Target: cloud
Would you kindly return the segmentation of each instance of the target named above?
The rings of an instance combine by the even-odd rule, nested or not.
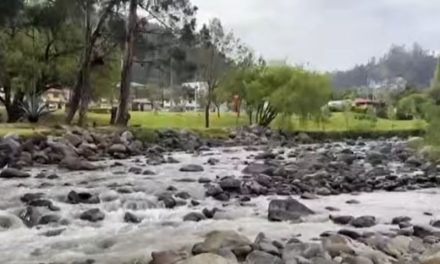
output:
[[[311,67],[323,70],[346,69],[358,63],[362,63],[374,56],[379,56],[386,52],[392,44],[404,44],[410,46],[416,41],[427,49],[438,50],[440,43],[440,1],[436,0],[271,0],[192,0],[199,8],[199,20],[205,22],[214,17],[220,18],[226,27],[233,30],[236,35],[268,59],[279,59],[288,58],[291,63],[305,64],[309,63]]]

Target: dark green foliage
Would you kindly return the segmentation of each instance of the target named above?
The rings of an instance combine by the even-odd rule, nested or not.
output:
[[[400,120],[422,119],[426,118],[427,107],[432,103],[432,99],[424,94],[417,93],[401,98],[397,104],[396,111],[396,118]]]

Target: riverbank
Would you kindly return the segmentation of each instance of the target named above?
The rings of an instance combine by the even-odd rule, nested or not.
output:
[[[110,157],[91,163],[94,171],[74,171],[62,166],[36,164],[16,171],[4,170],[0,174],[2,198],[0,202],[1,263],[103,263],[107,264],[136,263],[168,264],[235,263],[244,261],[248,264],[289,263],[382,263],[434,263],[436,243],[440,240],[436,219],[440,214],[435,201],[440,198],[438,190],[438,168],[429,162],[419,158],[400,139],[374,141],[368,140],[350,140],[330,143],[302,144],[298,142],[290,146],[264,144],[260,146],[234,147],[211,147],[204,145],[196,151],[168,151],[166,146],[151,145],[140,154],[130,158]]]

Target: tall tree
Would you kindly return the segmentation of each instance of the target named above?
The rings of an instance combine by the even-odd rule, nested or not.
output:
[[[103,8],[98,11],[99,15],[95,27],[93,27],[91,18],[94,6],[98,2],[86,0],[82,2],[82,7],[84,11],[85,20],[84,27],[84,46],[79,65],[75,84],[73,88],[71,98],[70,96],[69,108],[66,119],[66,123],[71,123],[80,105],[79,125],[85,125],[87,110],[91,94],[90,81],[90,74],[94,52],[106,22],[119,2],[119,0],[113,0],[101,1],[97,0]]]
[[[132,71],[134,51],[135,33],[137,26],[137,16],[138,0],[130,0],[129,5],[129,13],[127,25],[125,47],[125,51],[122,69],[121,73],[120,92],[118,112],[116,119],[116,124],[126,126],[128,122],[129,117],[128,110],[128,106],[130,94],[130,85],[132,77]]]
[[[128,109],[130,94],[130,86],[132,79],[132,67],[134,59],[134,48],[135,38],[140,28],[137,19],[137,7],[138,5],[144,9],[149,15],[141,22],[145,22],[144,27],[148,29],[149,21],[153,20],[158,21],[174,34],[179,34],[186,33],[185,31],[189,29],[190,31],[194,30],[195,24],[195,20],[194,15],[197,10],[197,8],[191,5],[190,0],[164,0],[160,1],[150,0],[130,0],[129,5],[129,12],[126,35],[126,39],[124,61],[121,74],[120,93],[120,99],[117,118],[116,121],[118,125],[126,126],[128,123]]]
[[[225,33],[224,29],[219,19],[214,19],[210,21],[209,25],[204,25],[200,31],[199,35],[199,39],[200,46],[198,52],[199,59],[198,57],[200,77],[207,83],[207,86],[205,108],[205,127],[209,129],[210,123],[210,111],[215,95],[215,90],[219,87],[221,82],[226,75],[228,67],[232,64],[232,57],[236,42],[232,33]]]
[[[67,20],[70,4],[67,0],[56,0],[52,1],[26,2],[26,5],[17,5],[20,9],[10,13],[0,26],[0,65],[0,84],[3,88],[4,97],[0,97],[0,101],[4,104],[8,115],[8,122],[16,122],[22,115],[21,107],[25,94],[30,92],[38,94],[55,85],[68,81],[69,77],[74,70],[71,66],[74,62],[79,49],[76,26],[68,19]]]

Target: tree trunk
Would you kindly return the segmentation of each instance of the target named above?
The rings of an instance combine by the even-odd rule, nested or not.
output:
[[[72,121],[81,103],[80,115],[79,124],[82,126],[85,121],[85,112],[88,108],[84,109],[84,104],[81,100],[86,98],[85,93],[89,90],[85,88],[86,84],[87,77],[90,73],[90,64],[94,43],[91,43],[92,39],[91,26],[91,4],[89,0],[86,7],[85,26],[85,38],[84,40],[85,44],[83,54],[82,53],[80,68],[77,75],[77,79],[69,102],[69,110],[66,119],[66,123],[70,124]]]
[[[80,106],[79,117],[78,122],[79,126],[85,126],[87,123],[87,112],[91,94],[90,87],[90,69],[89,69],[85,72],[83,82],[82,88],[83,86],[83,90],[80,97]]]
[[[217,114],[218,118],[221,118],[220,107],[217,103],[216,106]]]
[[[249,120],[249,125],[251,126],[253,123],[253,110],[248,110],[247,112]]]
[[[91,64],[92,54],[95,44],[97,40],[100,36],[102,28],[109,15],[110,15],[113,8],[118,1],[114,0],[109,2],[106,8],[99,19],[95,30],[91,34],[91,19],[92,5],[91,1],[86,2],[88,3],[86,17],[85,41],[84,50],[81,59],[75,85],[69,100],[69,107],[66,118],[66,123],[70,124],[72,121],[77,111],[79,106],[82,99],[86,99],[87,101],[88,96],[83,95],[84,92],[89,92],[90,87],[83,88],[88,85],[88,81],[90,78],[90,70]],[[88,101],[81,104],[84,112],[87,111],[87,107]],[[85,115],[83,111],[83,119]],[[82,120],[83,123],[86,120]]]
[[[210,105],[211,103],[209,99],[208,98],[207,106],[206,104],[205,111],[205,128],[209,128],[210,126]]]
[[[136,27],[137,27],[137,12],[138,0],[130,0],[129,15],[127,26],[127,32],[123,65],[121,73],[120,94],[120,100],[118,109],[118,113],[116,121],[116,125],[127,126],[129,117],[128,108],[130,93],[130,87],[132,75],[133,56]]]
[[[8,117],[7,122],[10,123],[14,123],[20,120],[23,116],[23,111],[21,107],[21,105],[23,102],[24,97],[24,93],[20,91],[14,97],[14,99],[12,103],[8,103],[5,107]]]

